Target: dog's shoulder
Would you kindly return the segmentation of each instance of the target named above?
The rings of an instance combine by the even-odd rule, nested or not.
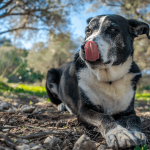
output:
[[[136,85],[139,80],[142,76],[141,70],[139,68],[137,64],[133,61],[131,65],[131,67],[129,71],[130,74],[134,74],[134,76],[131,81],[131,83],[133,87],[134,90],[136,90]]]

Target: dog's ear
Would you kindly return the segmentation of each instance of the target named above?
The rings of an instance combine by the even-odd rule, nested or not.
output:
[[[91,18],[87,19],[86,23],[87,22],[88,25],[89,23],[93,17],[89,17]]]
[[[146,23],[138,21],[134,19],[129,19],[131,20],[127,20],[129,21],[130,29],[131,34],[135,37],[138,37],[138,35],[145,34],[147,35],[148,39],[150,39],[149,32],[149,25]]]

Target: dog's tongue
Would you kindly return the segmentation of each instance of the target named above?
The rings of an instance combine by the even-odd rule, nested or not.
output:
[[[95,60],[99,59],[99,53],[97,45],[94,41],[88,41],[85,45],[84,50],[85,48],[85,52],[86,60],[93,61],[97,61]]]

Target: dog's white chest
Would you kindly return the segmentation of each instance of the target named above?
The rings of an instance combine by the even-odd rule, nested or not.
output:
[[[109,84],[109,82],[98,81],[96,77],[88,70],[90,69],[83,69],[79,74],[79,78],[80,78],[79,82],[79,86],[81,87],[88,97],[91,102],[95,105],[99,105],[103,107],[104,111],[104,113],[111,114],[111,115],[126,110],[130,103],[132,99],[134,94],[134,90],[132,88],[131,83],[131,79],[132,79],[134,75],[132,74],[126,74],[125,76],[118,80],[112,82],[112,84]]]

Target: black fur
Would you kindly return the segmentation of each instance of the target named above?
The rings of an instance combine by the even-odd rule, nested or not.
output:
[[[80,78],[78,75],[79,72],[88,67],[86,63],[87,61],[92,68],[96,67],[101,64],[104,60],[100,60],[95,62],[89,62],[85,59],[84,46],[87,41],[86,40],[93,32],[99,28],[99,21],[102,16],[98,16],[94,18],[90,18],[87,22],[89,23],[86,29],[86,37],[84,42],[81,48],[81,56],[78,51],[75,55],[74,61],[68,63],[64,65],[57,69],[50,69],[47,74],[47,80],[46,85],[47,93],[52,102],[57,105],[63,103],[69,107],[72,111],[72,112],[78,116],[78,121],[97,127],[101,133],[104,137],[110,130],[114,129],[119,125],[129,130],[134,131],[141,131],[141,123],[140,118],[136,116],[134,109],[134,95],[131,101],[128,105],[127,109],[116,114],[111,115],[104,113],[104,107],[99,105],[94,105],[89,99],[87,95],[82,88],[78,86]],[[115,62],[113,62],[112,66],[117,66],[121,64],[124,64],[129,56],[133,57],[134,50],[133,47],[133,43],[135,36],[135,30],[140,34],[145,34],[149,37],[148,33],[149,29],[148,25],[144,23],[133,20],[127,20],[121,16],[115,15],[108,15],[103,23],[101,35],[105,41],[110,42],[116,40],[117,48],[114,50],[117,52],[109,55],[116,55],[117,58]],[[128,73],[134,74],[137,73],[137,75],[133,76],[131,82],[134,92],[136,89],[136,85],[141,76],[140,70],[134,61],[133,61]],[[51,83],[55,83],[57,86],[57,94],[52,92],[51,89],[54,87],[51,87]],[[115,28],[115,32],[110,32],[110,28],[114,28]],[[118,26],[112,27],[112,22]],[[113,47],[110,51],[110,53],[113,52]],[[113,81],[109,81],[110,86]],[[95,41],[97,37],[92,39]]]

